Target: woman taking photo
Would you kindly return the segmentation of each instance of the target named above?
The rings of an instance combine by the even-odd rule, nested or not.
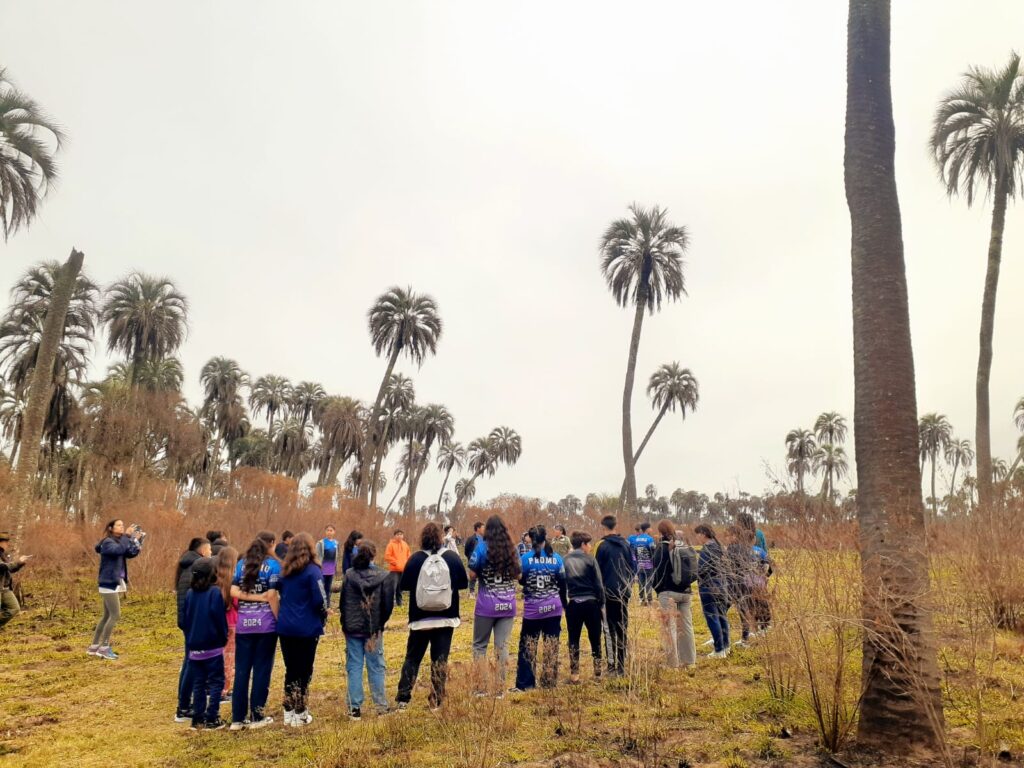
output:
[[[327,598],[328,610],[330,607],[333,581],[337,571],[339,546],[336,537],[336,528],[330,524],[325,527],[323,538],[316,543],[316,557],[321,567]]]
[[[118,519],[109,522],[105,527],[103,539],[95,545],[95,551],[100,554],[98,586],[103,606],[103,614],[95,630],[92,641],[86,653],[108,660],[115,660],[120,657],[111,649],[110,640],[113,631],[120,617],[120,595],[127,591],[129,581],[128,577],[127,560],[138,556],[141,550],[142,536],[137,525],[132,525],[126,530],[122,520]]]
[[[235,645],[235,677],[232,688],[232,723],[229,730],[239,730],[243,728],[261,728],[272,723],[274,718],[264,715],[277,644],[277,626],[278,592],[281,567],[262,535],[258,535],[246,551],[244,559],[237,564],[232,584],[231,595],[239,600]]]
[[[473,629],[473,655],[478,667],[477,695],[485,695],[489,692],[499,694],[504,691],[509,654],[508,647],[516,613],[516,585],[521,573],[521,563],[507,528],[499,515],[492,515],[486,522],[482,537],[476,544],[469,561],[470,577],[479,580],[479,593],[475,605]],[[492,684],[486,658],[488,646],[492,635],[497,659],[497,680]]]
[[[300,533],[292,538],[283,566],[283,574],[280,580],[280,605],[277,624],[285,666],[284,720],[286,725],[299,727],[310,724],[314,720],[307,707],[308,688],[312,676],[317,648],[327,617],[327,596],[322,572],[314,551],[314,543],[310,534]]]

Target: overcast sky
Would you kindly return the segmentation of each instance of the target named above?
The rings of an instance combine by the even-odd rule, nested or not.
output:
[[[617,490],[621,482],[620,404],[632,313],[615,305],[599,272],[597,246],[603,228],[633,202],[663,205],[692,235],[685,273],[690,296],[644,322],[634,402],[635,441],[640,441],[653,415],[643,389],[657,365],[677,359],[700,379],[701,405],[686,421],[668,415],[638,465],[639,487],[761,492],[768,484],[765,466],[782,467],[786,432],[833,408],[853,418],[848,216],[842,183],[846,3],[809,0],[767,3],[623,2],[196,2],[1,2],[0,64],[66,128],[71,139],[61,157],[62,181],[33,226],[0,246],[0,286],[9,286],[32,262],[65,257],[73,245],[85,251],[87,274],[106,285],[134,268],[171,277],[191,300],[189,339],[182,350],[189,399],[199,399],[198,370],[213,355],[233,356],[252,376],[274,373],[321,382],[328,392],[372,399],[385,367],[370,347],[364,315],[375,297],[394,283],[434,295],[446,325],[437,355],[418,369],[403,361],[421,402],[444,402],[456,417],[456,437],[464,443],[504,423],[524,438],[521,462],[478,484],[478,499],[507,490],[547,498]],[[1002,66],[1018,38],[1024,14],[1018,0],[905,0],[893,5],[893,70],[899,191],[903,214],[920,411],[941,411],[972,442],[977,339],[991,207],[946,200],[926,147],[933,105],[969,65]],[[1024,386],[1019,336],[1024,318],[1024,207],[1009,209],[997,315],[992,385],[993,453],[1009,457],[1017,437],[1010,413]],[[441,479],[425,476],[419,500],[429,504]]]

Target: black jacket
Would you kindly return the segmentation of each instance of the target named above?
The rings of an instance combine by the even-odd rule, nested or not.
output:
[[[438,618],[459,618],[459,590],[468,588],[468,575],[461,559],[458,554],[449,550],[442,550],[441,554],[449,569],[453,594],[452,605],[445,611],[425,611],[419,608],[416,602],[416,586],[420,571],[428,556],[426,552],[421,550],[412,554],[402,574],[399,589],[410,592],[409,609],[409,623],[420,620]]]
[[[361,637],[370,637],[383,631],[385,625],[392,613],[394,605],[394,593],[385,587],[389,575],[387,571],[372,565],[366,569],[351,568],[345,572],[341,592],[341,626],[345,634]]]
[[[602,538],[597,548],[596,559],[600,569],[607,598],[623,602],[628,601],[632,588],[632,583],[636,573],[636,566],[631,549],[627,541],[618,534],[611,534]]]
[[[717,540],[711,540],[702,547],[699,555],[698,566],[698,578],[699,588],[703,591],[719,591],[724,592],[726,588],[726,572],[723,549]]]
[[[176,593],[177,603],[177,626],[184,631],[185,627],[185,603],[187,594],[190,588],[192,567],[197,560],[201,559],[199,554],[190,550],[183,554],[179,560],[177,567]]]
[[[684,586],[675,584],[673,580],[673,569],[671,555],[673,547],[678,546],[674,540],[662,539],[654,553],[653,561],[654,565],[652,587],[658,595],[663,592],[692,593],[690,583]],[[691,574],[697,575],[697,562],[696,551],[684,544],[687,556],[691,558]]]
[[[601,573],[595,558],[579,550],[574,550],[565,556],[563,560],[566,577],[567,595],[569,602],[594,599],[602,606],[605,602],[605,591]]]
[[[9,554],[4,549],[0,549],[0,590],[11,590],[13,587],[12,575],[22,568],[24,564],[17,562],[12,562]]]

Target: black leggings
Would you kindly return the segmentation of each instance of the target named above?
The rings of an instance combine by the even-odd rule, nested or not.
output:
[[[423,657],[429,646],[431,662],[431,692],[428,699],[432,706],[439,706],[443,701],[447,677],[449,655],[454,629],[450,627],[435,628],[409,631],[405,660],[402,667],[396,700],[400,702],[410,702],[412,693]]]
[[[606,604],[606,617],[609,636],[609,656],[608,661],[609,671],[623,674],[625,670],[627,647],[628,615],[628,596],[626,600],[619,600],[608,598]]]
[[[299,712],[306,712],[308,688],[313,672],[319,637],[296,637],[280,636],[280,643],[285,666],[284,691],[284,710]]]
[[[596,599],[580,602],[569,602],[566,609],[566,621],[567,625],[570,668],[570,674],[575,675],[579,674],[580,642],[583,628],[586,627],[594,665],[595,676],[601,676],[600,662],[602,657],[602,607]]]

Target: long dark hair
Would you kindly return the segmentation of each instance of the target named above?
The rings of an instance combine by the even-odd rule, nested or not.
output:
[[[441,529],[436,523],[428,522],[421,531],[421,546],[423,550],[431,553],[435,553],[439,551],[443,545],[443,535]]]
[[[376,555],[376,546],[373,541],[364,540],[360,547],[358,553],[352,558],[352,568],[362,570],[370,567]]]
[[[501,579],[518,580],[521,573],[521,562],[505,523],[499,515],[495,514],[488,518],[485,527],[483,538],[486,548],[487,563]]]
[[[231,605],[231,585],[238,559],[238,554],[237,550],[229,546],[224,546],[214,558],[217,571],[217,582],[221,589],[223,598],[226,606]]]
[[[356,530],[352,530],[343,545],[343,553],[350,556],[353,548],[354,548],[357,541],[363,538],[363,534]]]
[[[191,589],[195,592],[204,592],[217,583],[217,571],[213,562],[209,559],[200,559],[192,569],[191,578]]]
[[[122,518],[117,518],[108,522],[105,527],[104,530],[103,538],[113,537],[118,538],[113,532],[113,529],[117,522],[123,522]]]
[[[260,538],[255,538],[245,553],[241,582],[240,586],[242,591],[250,593],[254,590],[257,582],[260,568],[268,556],[268,548],[266,542]]]
[[[311,563],[320,565],[316,558],[314,541],[309,534],[301,532],[292,537],[288,551],[284,559],[283,570],[283,576],[289,576],[300,572]]]
[[[528,532],[535,553],[540,553],[542,550],[546,556],[552,556],[553,550],[550,544],[547,540],[547,534],[545,526],[540,523],[530,528]]]

